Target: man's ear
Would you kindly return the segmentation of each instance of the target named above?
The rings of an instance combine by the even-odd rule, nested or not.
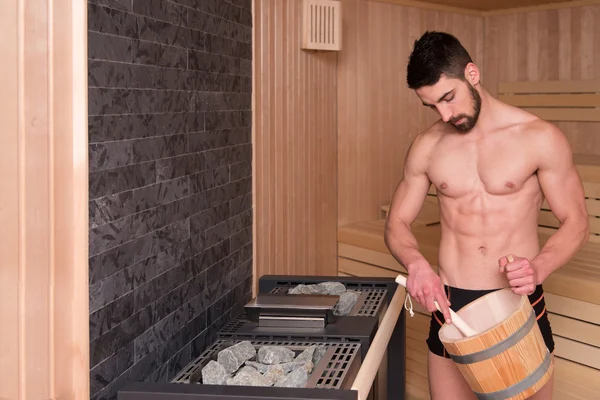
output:
[[[465,71],[465,77],[471,84],[471,85],[475,86],[480,83],[480,72],[477,66],[473,63],[470,63],[466,66]]]

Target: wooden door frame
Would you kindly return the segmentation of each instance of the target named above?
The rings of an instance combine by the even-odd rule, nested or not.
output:
[[[4,58],[0,66],[0,119],[3,123],[0,141],[0,322],[0,398],[19,399],[89,399],[88,190],[87,0],[3,0],[0,4],[0,25],[4,34],[0,41],[0,51]]]

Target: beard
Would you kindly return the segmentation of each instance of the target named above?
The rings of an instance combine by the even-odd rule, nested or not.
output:
[[[469,83],[467,83],[471,97],[473,108],[473,115],[461,114],[453,118],[449,121],[457,130],[463,133],[469,132],[476,124],[478,120],[480,114],[482,101],[480,95],[476,89]],[[464,118],[464,122],[458,124],[457,122]]]

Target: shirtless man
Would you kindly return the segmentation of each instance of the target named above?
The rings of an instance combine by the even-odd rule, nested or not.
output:
[[[501,102],[490,95],[480,83],[480,72],[458,40],[447,33],[427,32],[416,42],[407,67],[407,82],[425,106],[438,113],[442,118],[416,137],[406,156],[403,177],[393,196],[385,232],[385,243],[393,255],[408,271],[407,292],[432,314],[428,343],[428,364],[430,392],[433,400],[468,400],[476,398],[439,341],[438,332],[444,319],[451,324],[448,306],[456,310],[490,291],[509,286],[514,293],[529,296],[549,351],[553,353],[554,345],[544,305],[542,282],[553,272],[569,261],[589,239],[588,217],[581,180],[573,163],[570,144],[558,128],[525,111]],[[437,188],[442,233],[439,251],[439,276],[419,251],[417,241],[410,227],[420,210],[431,183]],[[540,250],[536,225],[544,196],[561,226]],[[553,378],[532,399],[551,399]],[[435,311],[434,299],[439,303],[443,313]],[[513,255],[514,262],[507,261],[508,255]]]

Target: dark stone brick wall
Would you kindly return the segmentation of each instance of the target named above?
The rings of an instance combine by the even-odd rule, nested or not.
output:
[[[251,0],[89,0],[89,79],[90,255],[90,322],[91,394],[93,399],[115,399],[118,388],[130,381],[148,380],[166,382],[215,340],[217,331],[235,315],[250,298],[252,266],[251,121]]]

